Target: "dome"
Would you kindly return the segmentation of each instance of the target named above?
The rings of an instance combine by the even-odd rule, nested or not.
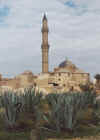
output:
[[[68,62],[64,61],[60,63],[59,66],[60,67],[64,67],[68,64],[66,63]]]
[[[62,70],[61,71],[63,70],[61,69],[65,69],[63,71],[65,71],[67,72],[68,71],[72,73],[85,73],[77,67],[76,66],[76,65],[72,63],[72,62],[67,59],[67,60],[64,61],[60,63],[57,71],[58,71]]]
[[[77,66],[67,59],[67,60],[64,61],[59,64],[59,72],[61,70],[62,71],[62,69],[65,69],[63,71],[67,71],[66,72],[68,71],[74,73],[85,73],[85,72],[77,67]]]
[[[64,61],[59,64],[60,69],[61,68],[63,68],[71,66],[72,68],[76,68],[76,67],[71,61],[67,60]]]

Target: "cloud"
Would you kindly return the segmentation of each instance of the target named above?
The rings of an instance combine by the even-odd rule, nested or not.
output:
[[[100,43],[100,7],[99,9],[100,2],[97,0],[49,0],[51,1],[43,0],[35,0],[37,1],[29,0],[30,1],[24,0],[0,0],[0,10],[2,14],[0,14],[0,19],[2,19],[2,22],[0,22],[0,67],[1,65],[0,72],[5,76],[14,76],[28,69],[33,71],[33,73],[41,73],[41,31],[42,17],[45,10],[47,14],[50,33],[49,33],[50,55],[49,53],[50,59],[50,70],[52,71],[54,67],[56,67],[67,57],[73,61],[74,63],[87,72],[89,72],[93,75],[100,71],[99,61]]]
[[[100,12],[99,1],[97,0],[93,1],[95,0],[57,0],[62,3],[68,8],[69,7],[70,8],[70,12],[72,12],[74,14],[81,15],[86,13],[90,13],[94,14],[95,13],[100,14]]]
[[[0,7],[0,23],[2,23],[5,17],[8,16],[9,12],[9,8],[6,6],[2,7]]]

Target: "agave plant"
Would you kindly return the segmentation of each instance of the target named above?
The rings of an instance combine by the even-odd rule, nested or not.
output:
[[[6,95],[8,94],[5,94],[2,99],[2,105],[5,109],[4,120],[5,118],[5,124],[7,128],[14,128],[15,124],[16,126],[16,122],[18,115],[19,111],[21,107],[21,103],[17,103],[16,105],[13,101],[14,100],[10,100],[12,95],[13,94],[10,95],[11,94]]]
[[[48,103],[51,107],[51,109],[49,113],[48,114],[48,115],[43,114],[41,115],[43,119],[48,120],[48,122],[51,126],[52,124],[58,132],[62,129],[61,128],[72,130],[74,129],[77,124],[77,115],[80,110],[84,110],[87,109],[88,105],[90,105],[94,106],[96,102],[96,98],[95,93],[91,92],[92,93],[87,92],[85,93],[72,93],[56,94],[50,94],[46,96],[46,101],[47,99]],[[51,122],[52,120],[53,124]]]
[[[40,102],[40,101],[42,98],[42,93],[39,93],[35,94],[35,91],[32,89],[25,89],[24,91],[24,95],[23,93],[22,98],[23,110],[27,112],[34,112],[35,105],[36,107]]]
[[[16,124],[16,120],[17,122],[19,112],[35,112],[36,110],[36,108],[35,108],[40,102],[42,98],[42,93],[39,93],[35,94],[35,91],[32,89],[27,89],[29,88],[25,89],[23,94],[19,92],[15,92],[9,91],[4,92],[0,97],[0,106],[2,109],[3,107],[5,111],[4,116],[6,127],[8,127],[13,128]]]

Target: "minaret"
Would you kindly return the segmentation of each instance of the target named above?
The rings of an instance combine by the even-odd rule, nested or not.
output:
[[[48,57],[49,48],[48,39],[48,34],[49,30],[48,27],[48,23],[46,15],[44,14],[43,20],[42,23],[43,24],[42,27],[42,47],[41,45],[42,51],[42,73],[48,73],[49,72],[48,68],[49,70]]]

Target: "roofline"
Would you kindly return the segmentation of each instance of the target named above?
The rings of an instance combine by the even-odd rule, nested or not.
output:
[[[89,74],[90,76],[90,73],[78,73],[66,72],[54,72],[57,73],[66,73],[77,74]]]

